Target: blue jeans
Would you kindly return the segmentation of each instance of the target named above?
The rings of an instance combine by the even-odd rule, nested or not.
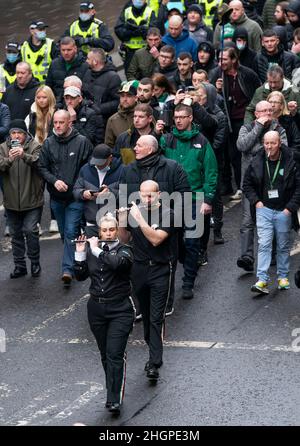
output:
[[[258,251],[257,274],[258,279],[265,282],[269,280],[268,270],[270,266],[272,253],[272,241],[275,233],[276,239],[277,265],[277,275],[279,279],[288,277],[290,260],[290,243],[291,221],[291,215],[287,215],[282,211],[273,210],[266,207],[256,209],[256,222],[258,238]]]
[[[51,208],[54,214],[57,221],[58,226],[62,241],[64,242],[64,250],[62,262],[62,273],[67,273],[73,275],[74,254],[75,250],[75,245],[71,244],[71,240],[79,236],[80,232],[80,226],[83,213],[83,203],[79,202],[73,202],[69,203],[59,202],[51,199]]]

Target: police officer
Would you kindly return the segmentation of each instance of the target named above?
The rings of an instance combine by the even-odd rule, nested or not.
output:
[[[6,44],[5,48],[6,52],[6,58],[4,62],[0,66],[0,99],[5,91],[6,91],[6,87],[14,82],[16,78],[16,65],[21,61],[20,48],[19,42],[11,41]]]
[[[56,57],[57,53],[55,42],[51,39],[47,37],[46,30],[47,26],[43,21],[39,20],[31,23],[29,27],[30,37],[22,44],[21,51],[22,60],[30,65],[32,69],[33,75],[41,84],[44,84],[46,79],[51,61]]]
[[[134,53],[139,49],[146,46],[146,39],[147,33],[150,27],[156,27],[156,18],[155,13],[147,4],[147,0],[132,0],[132,4],[124,8],[115,26],[115,32],[117,36],[123,43],[121,46],[125,52],[124,65],[125,74],[126,73]]]
[[[91,2],[81,2],[80,5],[79,18],[71,24],[69,28],[65,32],[64,36],[70,36],[74,38],[77,45],[86,57],[91,48],[102,48],[104,51],[109,52],[114,49],[114,40],[109,31],[107,26],[100,20],[95,17],[96,12],[94,4]]]
[[[82,281],[90,277],[91,281],[90,290],[90,298],[88,302],[88,318],[91,330],[95,337],[101,354],[101,358],[106,377],[107,398],[106,407],[112,414],[119,414],[124,394],[126,357],[126,344],[133,325],[135,310],[130,294],[130,272],[133,260],[131,248],[120,243],[118,239],[118,224],[112,214],[108,214],[100,219],[99,229],[100,245],[97,237],[90,237],[87,249],[86,236],[80,236],[78,240],[82,243],[76,243],[75,262],[74,270],[76,279]]]
[[[127,212],[124,207],[119,209],[120,238],[124,241],[128,241],[131,233],[133,247],[134,261],[132,272],[132,282],[134,293],[139,301],[144,327],[144,338],[149,347],[149,360],[144,367],[150,380],[157,380],[159,376],[159,368],[163,363],[162,359],[163,351],[163,333],[165,314],[171,289],[172,267],[177,256],[177,235],[174,228],[174,212],[169,208],[160,204],[160,199],[159,185],[155,181],[147,180],[140,185],[141,208],[132,202],[127,223]]]

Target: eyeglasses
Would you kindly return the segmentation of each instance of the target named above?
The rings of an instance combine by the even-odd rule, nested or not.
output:
[[[160,54],[159,57],[165,59],[172,59],[172,56],[168,56]]]
[[[183,116],[176,116],[172,119],[177,120],[181,120],[187,118],[188,118],[192,115],[187,115]]]
[[[282,105],[282,102],[280,101],[267,101],[271,104],[278,104]]]
[[[273,110],[271,109],[264,109],[262,110],[257,110],[257,112],[262,113],[273,113]]]

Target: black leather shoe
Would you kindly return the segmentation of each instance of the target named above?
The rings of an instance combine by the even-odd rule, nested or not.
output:
[[[15,267],[14,271],[10,274],[10,278],[13,279],[21,277],[27,275],[27,269],[16,267]]]
[[[107,401],[106,400],[105,407],[108,409],[111,407],[112,403]]]
[[[224,242],[225,242],[222,234],[220,230],[216,231],[214,231],[214,244],[216,245],[220,244],[224,244]]]
[[[69,288],[71,285],[72,279],[72,275],[68,273],[64,273],[62,277],[63,284],[65,288]]]
[[[250,257],[246,256],[242,256],[237,259],[237,265],[238,267],[243,269],[248,272],[253,272],[254,270],[254,260]]]
[[[157,380],[159,377],[159,372],[157,368],[158,367],[152,366],[150,367],[149,368],[147,372],[147,378],[149,378],[151,380]]]
[[[32,277],[36,277],[40,276],[41,271],[41,267],[39,263],[35,264],[32,264],[31,267],[31,273]]]
[[[115,415],[119,415],[120,414],[121,406],[119,403],[111,403],[110,407],[108,408],[109,412],[110,412]]]

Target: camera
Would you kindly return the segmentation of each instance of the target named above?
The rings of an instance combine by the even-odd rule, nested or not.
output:
[[[21,146],[20,141],[16,139],[12,139],[11,142],[11,148],[16,148]]]

